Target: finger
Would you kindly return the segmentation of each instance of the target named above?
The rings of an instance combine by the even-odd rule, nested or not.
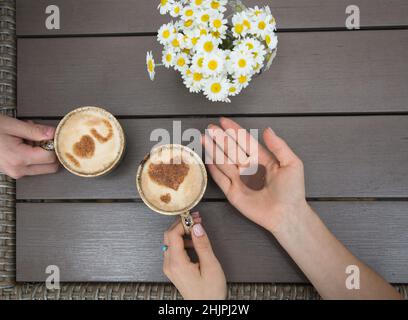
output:
[[[283,139],[277,136],[271,128],[267,128],[264,132],[263,136],[265,144],[269,150],[273,153],[279,162],[281,166],[285,166],[289,165],[295,161],[299,159]]]
[[[9,134],[20,138],[29,140],[34,141],[41,141],[51,139],[54,137],[55,132],[55,128],[48,126],[26,122],[11,117],[2,123],[4,131]]]
[[[31,165],[26,167],[24,170],[24,175],[30,176],[39,175],[50,174],[55,173],[57,172],[59,168],[59,164],[58,163],[54,163],[55,164],[53,164]]]
[[[213,164],[209,164],[207,165],[208,171],[209,171],[211,176],[215,182],[220,188],[223,192],[225,194],[227,194],[231,186],[231,181],[227,176],[223,174],[221,170],[220,170]]]
[[[25,160],[28,165],[41,164],[52,164],[57,162],[57,160],[56,156],[54,152],[47,151],[40,147],[33,147],[33,146],[21,143],[19,146],[19,150],[20,150]]]
[[[219,151],[214,155],[215,151],[217,148],[214,142],[208,135],[203,135],[203,142],[206,152],[206,163],[216,165],[219,170],[227,177],[233,182],[237,182],[240,181],[239,170],[237,166],[233,164],[228,164],[228,160],[224,153]]]
[[[193,219],[194,223],[197,223],[198,224],[202,222],[202,218],[200,217],[199,212],[193,212],[195,213],[191,213],[191,215]]]
[[[199,259],[201,272],[206,270],[204,269],[212,268],[217,261],[217,260],[212,249],[210,241],[202,225],[203,224],[195,224],[192,229],[192,239],[194,246],[196,252]]]
[[[252,157],[257,157],[260,164],[266,166],[269,162],[274,160],[271,154],[246,130],[239,125],[239,124],[228,118],[223,117],[220,120],[221,127],[227,132],[234,132],[232,138],[236,137],[236,140],[241,149],[245,151],[248,156]]]
[[[237,143],[237,137],[233,138],[236,132],[231,131],[227,134],[223,129],[215,125],[211,124],[206,131],[211,138],[212,138],[219,149],[222,150],[227,157],[230,161],[230,163],[235,164],[239,166],[248,166],[249,162],[248,157],[244,151]]]
[[[180,219],[176,226],[175,226],[166,233],[166,235],[168,242],[168,255],[170,256],[171,262],[178,261],[183,262],[181,261],[191,262],[185,250],[184,245],[184,241],[183,237],[185,233],[184,227]]]

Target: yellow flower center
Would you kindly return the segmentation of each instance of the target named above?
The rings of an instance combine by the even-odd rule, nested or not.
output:
[[[201,81],[203,77],[201,73],[197,73],[197,72],[193,74],[193,77],[194,81]]]
[[[251,43],[246,43],[246,45],[248,48],[248,50],[252,50],[254,47],[255,46]]]
[[[203,64],[204,58],[199,58],[197,62],[198,65],[201,69],[203,66]]]
[[[172,42],[173,47],[179,47],[180,45],[180,44],[178,40],[179,39],[174,39]]]
[[[238,80],[240,84],[243,84],[247,82],[247,76],[243,75],[239,77]]]
[[[191,38],[191,41],[193,45],[196,45],[198,41],[198,38],[194,37],[195,38]]]
[[[251,25],[249,21],[248,20],[244,20],[243,23],[243,25],[249,29],[251,28]]]
[[[195,0],[195,4],[197,5],[201,5],[202,4],[202,0]]]
[[[170,63],[172,59],[172,55],[171,54],[167,54],[166,56],[166,60],[169,64]]]
[[[165,6],[167,4],[168,0],[161,0],[161,6]]]
[[[181,7],[177,6],[174,8],[174,12],[177,14],[181,13],[180,12],[180,8]]]
[[[168,30],[164,30],[163,33],[163,37],[167,39],[167,37],[168,39],[170,35],[170,31]]]
[[[213,32],[212,33],[213,37],[218,38],[221,36],[220,32],[216,31],[215,31]]]
[[[271,38],[270,35],[266,35],[265,38],[265,40],[268,46],[271,42]]]
[[[229,90],[230,93],[235,93],[236,91],[236,87],[231,86]]]
[[[239,34],[241,34],[243,31],[243,25],[241,24],[236,24],[234,28],[236,33]]]
[[[201,29],[200,31],[200,35],[207,35],[208,33],[206,29]]]
[[[209,41],[205,43],[204,46],[204,50],[207,52],[212,52],[214,48],[214,46],[212,42],[210,41]]]
[[[213,71],[215,71],[218,67],[218,62],[214,60],[211,60],[208,64],[208,68]]]
[[[211,17],[207,14],[205,14],[201,16],[201,21],[204,22],[208,22],[210,18]]]
[[[212,9],[218,9],[220,7],[220,3],[217,1],[212,1],[211,5]]]
[[[247,63],[245,59],[241,59],[238,61],[238,65],[241,69],[242,68],[246,67]]]
[[[217,19],[213,21],[213,26],[218,29],[219,28],[222,26],[222,21],[218,19]]]
[[[216,94],[220,92],[222,88],[220,83],[214,83],[210,86],[212,87],[210,88],[212,92]]]
[[[186,53],[188,56],[190,53],[190,49],[183,49],[182,52]]]
[[[187,20],[184,24],[185,27],[189,27],[192,26],[193,22],[193,20]]]
[[[153,72],[154,70],[154,64],[152,60],[149,60],[148,63],[148,70],[149,72]]]
[[[180,67],[184,67],[185,63],[185,59],[182,57],[177,60],[177,65]]]
[[[188,18],[189,17],[193,16],[194,13],[193,10],[189,9],[187,10],[186,10],[185,14]]]
[[[266,23],[264,21],[260,21],[258,25],[259,29],[264,30],[266,27]]]

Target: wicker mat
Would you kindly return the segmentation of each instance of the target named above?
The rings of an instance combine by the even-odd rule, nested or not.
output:
[[[85,283],[63,284],[59,291],[50,291],[46,289],[43,283],[15,283],[15,181],[0,173],[0,299],[130,299],[178,299],[182,298],[173,285],[169,284],[127,283]],[[15,26],[15,1],[0,0],[0,113],[15,117],[16,99],[16,49]],[[321,299],[313,287],[309,285],[283,284],[276,285],[272,284],[228,284],[229,299]],[[408,298],[408,286],[398,285],[398,289],[404,296]]]

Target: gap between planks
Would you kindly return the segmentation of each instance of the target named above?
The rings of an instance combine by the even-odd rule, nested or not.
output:
[[[376,26],[364,27],[364,26],[359,29],[350,30],[345,27],[337,27],[315,28],[287,28],[277,29],[276,33],[295,33],[318,32],[354,32],[367,31],[406,30],[408,29],[408,26],[402,25],[396,26]],[[87,34],[88,33],[80,34],[64,34],[60,35],[56,34],[40,35],[17,35],[17,39],[56,38],[70,38],[93,37],[153,37],[157,36],[157,32],[141,32],[133,33],[135,32],[125,33],[117,33]]]

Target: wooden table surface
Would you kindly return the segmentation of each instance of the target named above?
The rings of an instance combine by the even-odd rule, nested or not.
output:
[[[258,78],[230,104],[209,103],[202,96],[189,94],[174,71],[159,69],[154,83],[148,79],[145,63],[146,50],[153,49],[156,58],[162,53],[154,35],[160,25],[170,18],[158,15],[156,0],[17,0],[18,71],[17,84],[18,117],[55,125],[70,110],[83,105],[103,106],[118,117],[127,135],[127,153],[119,168],[109,176],[90,180],[76,177],[63,170],[56,175],[24,178],[17,182],[17,281],[44,281],[46,265],[60,266],[62,281],[132,281],[160,282],[167,281],[162,272],[162,234],[173,219],[152,213],[141,201],[134,184],[135,171],[141,159],[155,143],[148,139],[154,128],[172,128],[174,121],[181,121],[182,129],[195,128],[202,130],[220,115],[234,116],[244,127],[262,129],[270,125],[283,136],[305,162],[308,200],[333,232],[351,251],[390,281],[396,283],[408,283],[408,4],[406,0],[354,0],[361,12],[361,30],[349,31],[344,28],[348,0],[246,0],[248,6],[269,4],[278,22],[279,40],[278,55],[271,69]],[[230,282],[272,282],[283,283],[308,281],[269,233],[243,218],[229,203],[211,180],[208,190],[199,207],[218,256]],[[59,6],[61,14],[61,30],[46,30],[45,25],[45,8],[51,4]]]

